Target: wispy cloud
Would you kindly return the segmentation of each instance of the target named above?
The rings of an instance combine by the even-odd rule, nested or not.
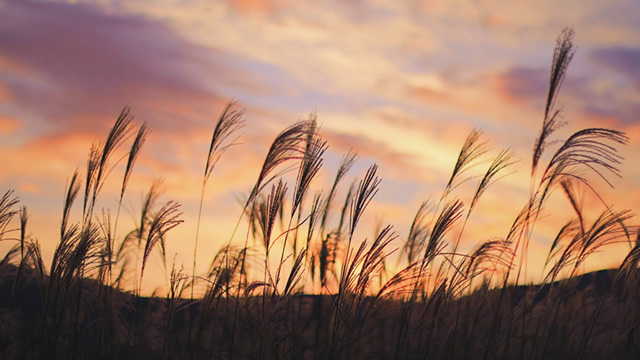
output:
[[[156,132],[159,128],[179,132],[198,118],[223,102],[215,85],[204,81],[205,76],[215,78],[222,84],[231,82],[229,74],[235,72],[232,62],[223,60],[224,54],[216,54],[184,41],[160,22],[135,15],[113,16],[92,5],[72,5],[61,3],[11,1],[4,5],[0,17],[3,30],[0,34],[0,46],[3,60],[0,71],[4,85],[3,89],[13,100],[11,105],[27,110],[31,117],[55,126],[58,131],[66,131],[80,127],[87,129],[104,128],[105,122],[110,121],[124,105],[129,104],[140,114],[152,121]],[[234,81],[250,83],[238,74]]]

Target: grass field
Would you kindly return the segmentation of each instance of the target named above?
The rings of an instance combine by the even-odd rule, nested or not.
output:
[[[468,169],[477,165],[489,149],[479,129],[469,133],[442,194],[418,208],[407,237],[400,240],[391,226],[380,226],[371,240],[360,239],[356,231],[381,182],[374,164],[349,187],[343,181],[357,159],[356,153],[346,153],[330,187],[314,193],[310,185],[320,172],[327,147],[314,117],[295,123],[277,135],[267,153],[254,185],[245,197],[233,235],[212,259],[207,274],[197,274],[198,236],[205,190],[216,163],[235,142],[237,130],[246,124],[237,102],[230,102],[219,117],[206,155],[193,259],[189,266],[168,263],[164,244],[168,233],[183,222],[179,202],[160,203],[156,184],[150,188],[144,200],[137,227],[118,239],[118,222],[129,179],[149,131],[146,125],[136,126],[129,108],[124,109],[104,141],[91,147],[86,171],[73,173],[65,195],[58,244],[50,264],[45,264],[38,241],[27,236],[28,212],[10,189],[0,199],[0,240],[12,246],[0,263],[0,352],[5,359],[216,359],[220,358],[381,359],[538,359],[639,358],[640,352],[637,263],[640,258],[640,241],[631,211],[613,209],[603,199],[601,212],[589,223],[580,199],[582,192],[598,197],[596,187],[589,179],[619,176],[617,148],[629,140],[623,132],[604,128],[585,128],[558,142],[551,137],[561,124],[556,98],[575,51],[570,30],[564,30],[558,38],[552,60],[546,104],[541,111],[542,123],[531,154],[530,197],[512,223],[505,224],[505,237],[486,240],[466,254],[458,250],[465,226],[482,196],[514,164],[514,152],[505,148],[489,163],[466,204],[455,194]],[[529,245],[543,209],[554,190],[565,195],[572,207],[575,218],[560,228],[548,252],[541,285],[523,284]],[[156,252],[170,268],[168,293],[145,298],[141,291],[148,260]],[[617,269],[581,275],[581,267],[591,255],[618,243],[628,243],[629,253]],[[126,148],[118,208],[107,211],[95,208],[101,191],[119,154]],[[388,262],[395,250],[400,270],[390,272]],[[73,218],[71,209],[81,209],[81,218]],[[452,227],[462,229],[453,236]]]

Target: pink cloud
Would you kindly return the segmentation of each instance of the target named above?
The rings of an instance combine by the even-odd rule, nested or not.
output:
[[[414,86],[416,87],[410,87],[408,90],[409,95],[421,102],[428,104],[433,104],[440,105],[443,103],[451,103],[451,97],[446,93],[428,88],[429,87]]]
[[[542,108],[546,92],[548,88],[548,80],[549,74],[548,70],[540,69],[521,68],[517,67],[493,76],[494,87],[497,94],[504,100],[508,102],[515,102],[521,105],[526,104],[531,106],[534,102],[538,107]]]

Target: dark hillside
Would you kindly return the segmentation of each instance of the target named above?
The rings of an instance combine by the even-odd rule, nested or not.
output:
[[[390,299],[375,303],[369,298],[353,309],[353,314],[336,313],[336,296],[291,295],[284,297],[267,297],[257,296],[236,301],[232,298],[221,298],[205,314],[201,313],[203,302],[179,300],[174,313],[170,315],[168,299],[143,297],[136,299],[131,293],[113,291],[114,310],[108,317],[116,320],[112,335],[103,333],[103,345],[98,339],[105,315],[96,304],[97,282],[89,279],[83,282],[84,299],[78,326],[80,347],[63,357],[153,359],[162,356],[173,359],[183,358],[189,347],[187,343],[189,315],[197,319],[193,332],[200,341],[192,350],[194,359],[235,357],[240,358],[333,358],[334,354],[342,358],[351,358],[357,354],[369,358],[387,358],[397,351],[405,358],[421,358],[420,354],[428,348],[435,358],[518,358],[521,351],[528,353],[535,350],[536,358],[575,358],[579,355],[593,359],[612,356],[633,359],[640,349],[635,329],[640,312],[627,301],[638,295],[626,286],[613,286],[617,270],[601,270],[550,284],[510,287],[504,289],[480,289],[469,295],[453,301],[434,300],[410,302]],[[0,352],[4,359],[41,358],[42,317],[44,313],[40,287],[32,272],[28,269],[16,285],[17,267],[4,263],[0,268],[1,281],[0,288]],[[330,328],[338,323],[345,327],[338,344],[329,334]],[[64,344],[73,342],[74,332],[66,328],[58,341]],[[403,317],[409,309],[413,309],[409,322],[411,330],[402,335]],[[398,336],[405,336],[409,339],[401,349],[394,348]],[[523,336],[511,337],[509,348],[504,348],[508,332],[514,332]],[[584,336],[589,324],[593,324],[593,330],[585,344]],[[236,310],[241,313],[235,326],[230,320]],[[358,333],[350,333],[348,329],[356,329]],[[527,314],[514,317],[509,314]],[[498,322],[501,329],[493,328]]]

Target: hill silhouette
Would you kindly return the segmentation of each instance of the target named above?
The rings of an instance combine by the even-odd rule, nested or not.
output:
[[[285,297],[266,298],[257,296],[237,301],[231,297],[219,299],[215,312],[202,315],[203,302],[178,298],[175,312],[169,314],[170,300],[160,297],[137,297],[130,293],[113,289],[114,312],[109,316],[118,319],[113,334],[101,334],[110,340],[110,350],[102,349],[98,336],[105,314],[99,310],[97,281],[90,279],[83,281],[84,300],[77,325],[80,338],[75,352],[64,355],[79,358],[104,358],[108,355],[119,358],[151,359],[161,357],[181,359],[188,350],[187,338],[190,316],[199,320],[198,336],[212,340],[200,345],[194,358],[230,357],[229,341],[233,325],[232,316],[235,311],[241,311],[235,341],[249,347],[233,355],[240,358],[253,357],[250,344],[268,339],[262,321],[278,323],[286,312],[296,312],[295,323],[286,322],[292,329],[274,328],[289,336],[295,336],[296,349],[288,355],[305,358],[324,358],[323,347],[325,327],[329,325],[337,296],[296,294]],[[618,353],[612,349],[626,349],[621,358],[634,358],[640,351],[635,333],[621,326],[629,316],[637,316],[637,312],[622,311],[638,294],[626,288],[631,280],[638,282],[637,273],[626,279],[626,285],[617,282],[618,269],[597,271],[541,285],[509,286],[503,289],[481,287],[468,295],[446,302],[444,296],[439,300],[415,301],[410,305],[424,310],[420,320],[431,319],[433,328],[426,327],[421,331],[432,331],[433,342],[439,344],[442,358],[453,354],[457,358],[493,358],[496,354],[478,352],[489,340],[492,328],[484,321],[503,314],[524,312],[526,318],[503,318],[516,331],[526,326],[524,333],[531,337],[534,332],[548,334],[546,348],[543,358],[562,358],[576,354],[571,346],[577,346],[585,324],[595,322],[594,333],[586,345],[585,359]],[[18,267],[5,263],[0,266],[0,346],[4,359],[38,358],[40,349],[44,313],[41,288],[32,270],[27,268],[18,280]],[[353,321],[366,321],[358,336],[362,353],[369,358],[388,358],[395,350],[391,346],[402,327],[404,314],[408,305],[405,300],[389,298],[372,306],[373,299],[367,299],[354,308]],[[452,314],[457,314],[459,350],[446,348],[452,346],[451,327]],[[404,349],[407,358],[420,358],[417,345]],[[63,332],[60,342],[72,342],[73,332]],[[465,352],[462,343],[470,342],[478,344]],[[136,348],[132,344],[135,328],[139,331]],[[472,328],[473,338],[465,338],[465,331]],[[518,358],[517,352],[504,354],[509,358]],[[169,339],[162,350],[164,336]],[[274,354],[266,357],[281,357],[282,353]]]

